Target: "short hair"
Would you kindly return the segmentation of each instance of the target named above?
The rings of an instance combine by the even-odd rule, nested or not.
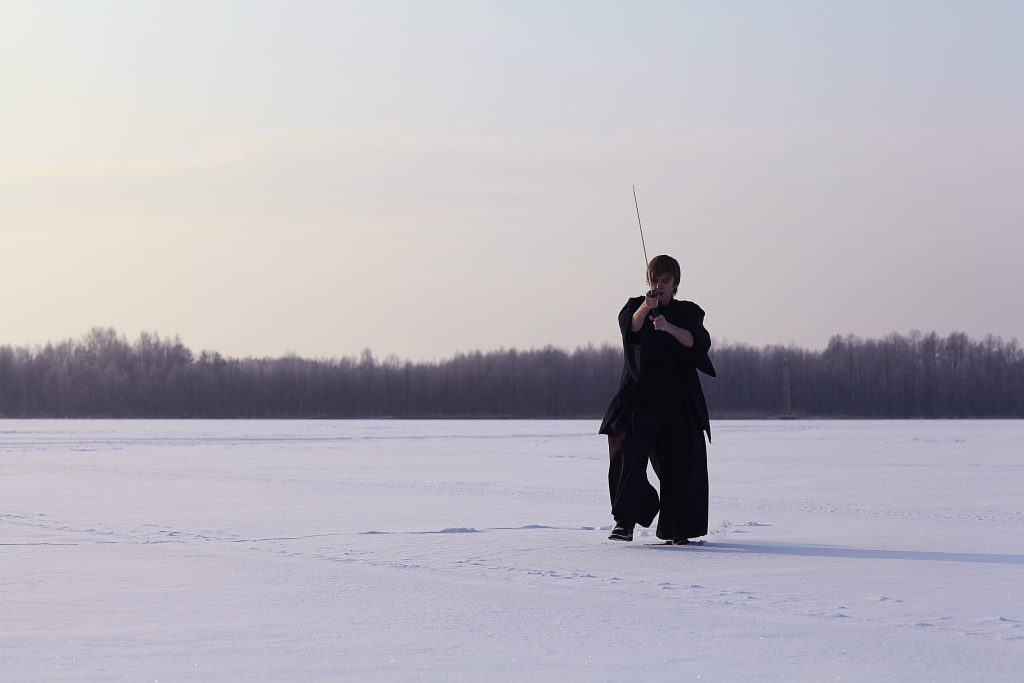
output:
[[[663,275],[671,275],[674,279],[675,284],[673,294],[677,293],[681,278],[681,270],[678,261],[672,257],[667,255],[658,255],[651,259],[647,269],[647,279],[648,285],[653,286],[654,281]]]

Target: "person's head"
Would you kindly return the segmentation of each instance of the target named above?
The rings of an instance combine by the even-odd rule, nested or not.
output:
[[[681,277],[680,265],[675,259],[667,255],[659,255],[650,260],[647,270],[647,281],[652,290],[662,289],[670,297],[677,293]]]

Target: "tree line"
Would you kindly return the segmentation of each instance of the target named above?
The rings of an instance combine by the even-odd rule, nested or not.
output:
[[[307,359],[293,355],[277,358],[226,358],[212,350],[195,354],[178,339],[143,333],[132,343],[112,329],[95,329],[80,339],[31,348],[0,346],[0,417],[229,418],[596,418],[602,415],[622,373],[622,347],[587,345],[568,351],[549,346],[538,349],[461,353],[440,362],[410,362],[391,357],[380,361],[367,349],[358,357]],[[981,417],[1024,417],[1024,353],[1016,340],[1006,342],[991,335],[978,342],[959,332],[945,337],[915,332],[872,339],[836,335],[822,351],[789,346],[724,345],[712,351],[719,378],[702,378],[713,418],[781,416],[785,411],[783,377],[788,374],[793,417],[952,418]]]

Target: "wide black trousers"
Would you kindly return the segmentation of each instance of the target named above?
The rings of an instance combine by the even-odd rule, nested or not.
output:
[[[610,463],[608,479],[613,516],[618,524],[649,526],[658,515],[657,537],[666,540],[700,537],[707,534],[709,497],[706,447],[703,431],[693,425],[684,412],[675,410],[666,412],[635,412],[624,433],[609,436]],[[647,478],[647,461],[652,463],[660,485],[660,496]]]

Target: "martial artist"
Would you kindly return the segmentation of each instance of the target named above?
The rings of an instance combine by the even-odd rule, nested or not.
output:
[[[646,295],[628,299],[617,318],[623,341],[624,365],[619,388],[609,405],[599,431],[609,437],[610,464],[608,477],[614,527],[609,539],[631,541],[636,523],[648,528],[658,515],[657,537],[669,543],[684,544],[707,533],[709,496],[705,434],[711,435],[707,406],[697,371],[713,376],[717,375],[708,355],[712,339],[703,324],[705,313],[695,302],[675,300],[681,277],[680,264],[669,255],[654,256],[647,268],[647,281],[651,290]],[[649,459],[660,482],[660,496],[646,477]]]

